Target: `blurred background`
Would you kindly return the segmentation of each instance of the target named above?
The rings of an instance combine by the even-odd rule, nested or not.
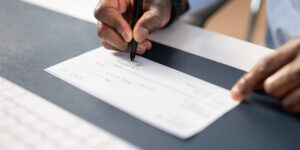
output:
[[[208,30],[224,34],[232,37],[251,42],[256,44],[263,45],[264,41],[266,26],[266,14],[265,7],[266,3],[265,0],[190,0],[190,4],[192,9],[182,18],[183,21],[194,25],[203,27]]]

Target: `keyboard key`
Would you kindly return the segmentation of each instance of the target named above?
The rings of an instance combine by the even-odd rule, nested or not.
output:
[[[1,91],[1,95],[5,97],[6,98],[10,99],[14,99],[15,98],[15,94],[10,90],[6,90],[2,92]]]
[[[52,126],[48,123],[44,122],[38,122],[36,123],[31,126],[33,129],[34,130],[36,130],[38,132],[44,133],[48,131],[51,127]]]
[[[138,148],[125,142],[113,136],[101,129],[75,116],[52,104],[40,97],[35,95],[16,85],[0,77],[0,150],[52,150],[56,149],[60,150],[79,149],[90,150],[118,149],[127,150],[136,149]]]
[[[97,131],[97,129],[87,124],[80,124],[82,123],[78,124],[72,127],[73,131],[73,135],[74,134],[77,136],[81,137],[85,137],[89,136],[93,134]]]
[[[42,140],[44,140],[42,136],[38,134],[31,134],[27,136],[24,140],[26,143],[34,143],[32,144],[36,143],[40,143],[44,141]]]
[[[46,132],[46,136],[50,139],[57,141],[60,141],[58,142],[63,141],[64,141],[66,137],[65,136],[65,132],[64,131],[57,128],[58,129],[51,131],[53,132]]]
[[[10,134],[11,133],[16,136],[23,135],[30,135],[28,136],[32,135],[32,131],[31,131],[24,125],[20,126],[16,126],[12,129],[10,130]]]
[[[15,87],[11,89],[11,92],[15,94],[15,98],[16,97],[20,96],[26,93],[23,89],[18,87]]]

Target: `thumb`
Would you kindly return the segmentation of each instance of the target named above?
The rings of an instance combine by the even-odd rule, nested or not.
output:
[[[150,35],[151,34],[162,27],[166,25],[168,21],[163,21],[166,20],[170,20],[168,19],[164,19],[162,14],[161,16],[158,11],[152,10],[148,10],[150,11],[145,12],[141,18],[139,20],[135,26],[133,32],[133,37],[137,42],[141,42],[147,39]]]

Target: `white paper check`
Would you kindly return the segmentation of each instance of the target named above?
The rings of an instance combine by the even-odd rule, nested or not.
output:
[[[144,58],[137,56],[135,62],[130,62],[128,53],[120,53],[106,50],[103,48],[98,48],[66,61],[46,69],[46,71],[112,105],[160,129],[180,138],[188,138],[199,132],[233,108],[238,105],[238,102],[232,100],[229,91],[220,87],[165,66]]]

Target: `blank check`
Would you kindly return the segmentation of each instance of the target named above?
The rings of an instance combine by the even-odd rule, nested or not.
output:
[[[137,56],[135,62],[129,61],[129,54],[110,51],[103,48],[98,48],[71,59],[65,61],[49,68],[46,71],[63,80],[77,87],[107,103],[112,105],[139,119],[180,138],[189,138],[202,130],[240,103],[232,100],[230,96],[230,91],[217,86],[202,80],[165,66],[144,58]]]

